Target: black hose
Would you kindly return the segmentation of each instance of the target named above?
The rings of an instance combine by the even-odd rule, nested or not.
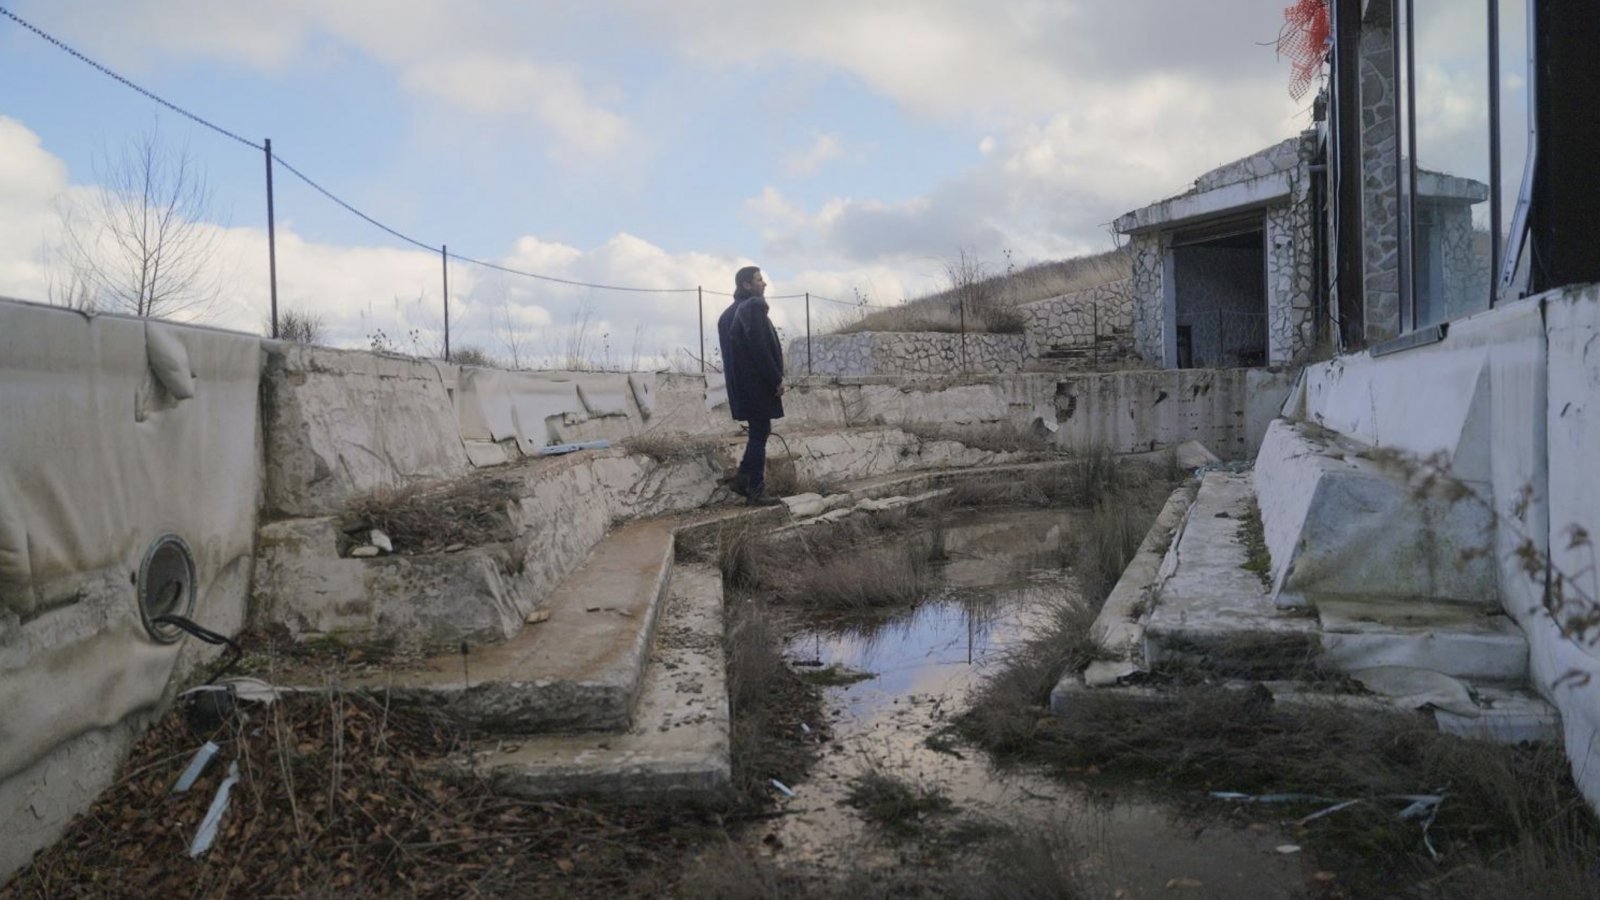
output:
[[[208,629],[185,617],[170,613],[157,616],[151,621],[155,624],[164,624],[173,626],[209,644],[228,647],[232,652],[232,658],[205,683],[212,684],[230,672],[242,660],[243,652],[239,644],[229,637]]]

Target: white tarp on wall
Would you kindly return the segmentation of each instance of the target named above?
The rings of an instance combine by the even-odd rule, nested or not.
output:
[[[260,473],[257,424],[260,341],[250,336],[0,301],[0,711],[0,818],[13,836],[0,845],[31,846],[23,832],[51,831],[75,810],[54,797],[42,802],[52,754],[70,753],[76,738],[105,743],[104,731],[162,700],[188,644],[158,644],[147,636],[139,616],[135,578],[148,546],[165,533],[183,537],[195,556],[197,598],[192,617],[211,629],[231,634],[244,620]],[[102,753],[103,772],[87,771],[80,758],[69,777],[86,790],[108,776],[117,759]]]

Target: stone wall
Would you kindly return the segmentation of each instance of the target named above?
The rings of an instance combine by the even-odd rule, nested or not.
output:
[[[1308,165],[1292,170],[1290,203],[1269,207],[1265,215],[1267,299],[1269,362],[1276,365],[1291,364],[1303,360],[1315,342],[1316,329],[1314,301],[1318,275],[1316,268],[1316,228],[1310,196],[1310,175]],[[1310,141],[1297,144],[1305,162],[1309,162],[1316,148]]]
[[[1131,235],[1129,249],[1132,262],[1134,348],[1139,357],[1156,366],[1175,365],[1176,360],[1167,360],[1165,276],[1165,240],[1161,232],[1149,232]]]
[[[1205,192],[1297,168],[1302,161],[1304,139],[1298,136],[1283,141],[1257,153],[1207,172],[1196,179],[1192,192]]]
[[[1133,358],[1133,282],[1128,278],[1017,307],[1024,319],[1027,342],[1025,350],[1027,362],[1046,361],[1058,368],[1088,368]]]
[[[1365,335],[1368,342],[1386,340],[1400,333],[1400,296],[1397,141],[1395,58],[1389,3],[1372,3],[1360,33],[1360,71],[1363,263]]]
[[[1006,374],[1021,371],[1027,360],[1027,338],[1023,334],[862,332],[853,334],[818,336],[793,340],[786,351],[787,369],[794,374],[835,375],[936,375],[966,373]]]

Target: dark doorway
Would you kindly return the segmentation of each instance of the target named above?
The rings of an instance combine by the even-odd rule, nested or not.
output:
[[[1180,367],[1259,366],[1267,364],[1268,340],[1264,233],[1258,222],[1254,227],[1187,241],[1180,235],[1173,246],[1175,328],[1180,344],[1178,358]]]

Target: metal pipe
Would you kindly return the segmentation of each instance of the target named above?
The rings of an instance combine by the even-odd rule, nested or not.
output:
[[[697,297],[699,324],[700,368],[703,376],[706,371],[706,356],[703,299],[703,286],[697,286]]]

